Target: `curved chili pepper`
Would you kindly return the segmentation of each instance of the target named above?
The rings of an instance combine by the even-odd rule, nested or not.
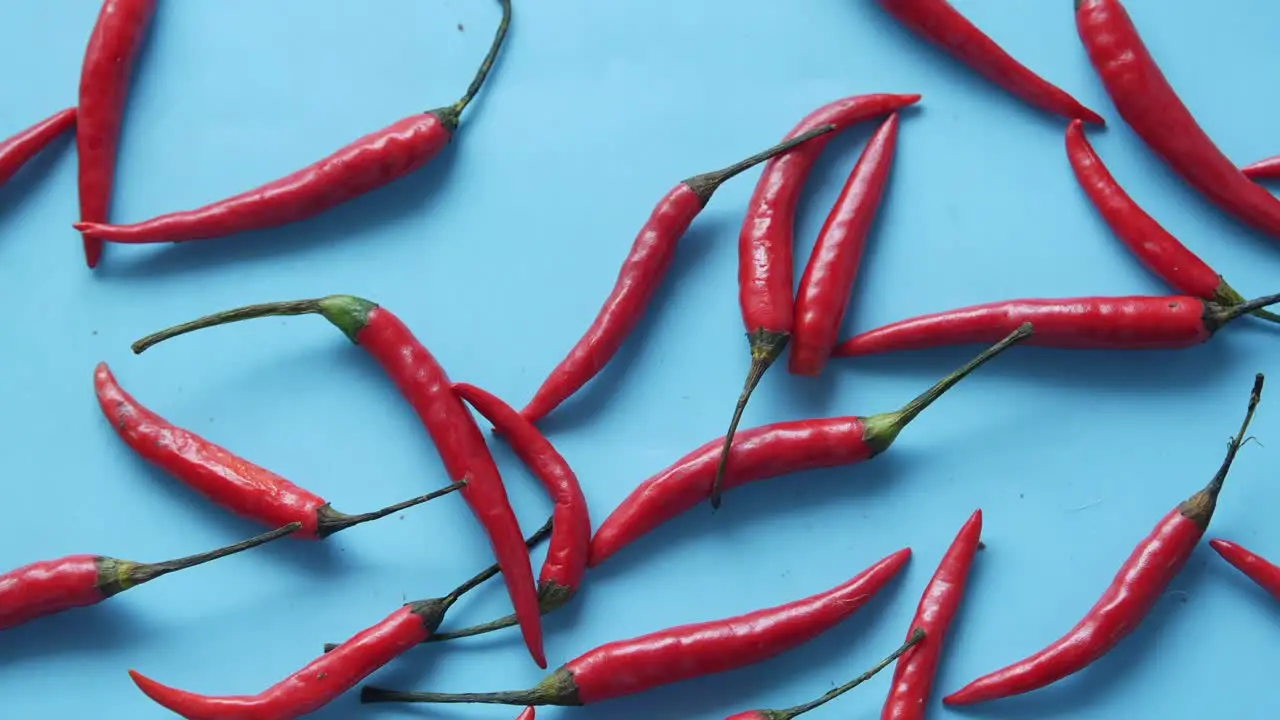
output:
[[[1280,179],[1280,156],[1274,156],[1241,168],[1241,171],[1244,175],[1252,180],[1269,180]]]
[[[165,575],[247,550],[298,531],[302,526],[298,523],[292,523],[242,542],[216,550],[160,563],[140,563],[103,556],[75,555],[54,560],[37,562],[0,575],[0,630],[8,629],[39,618],[63,612],[74,608],[94,605],[120,593]]]
[[[462,112],[479,91],[493,65],[508,29],[511,13],[510,0],[500,0],[503,16],[489,51],[465,95],[451,105],[411,116],[360,138],[319,161],[285,177],[243,193],[196,209],[173,213],[130,225],[110,225],[100,221],[83,221],[74,226],[88,237],[117,243],[140,244],[187,241],[216,238],[254,230],[267,229],[305,220],[416,172],[433,159],[448,145],[459,127]]]
[[[1245,302],[1245,298],[1202,260],[1188,249],[1139,206],[1116,181],[1088,141],[1081,121],[1072,121],[1066,133],[1067,153],[1078,182],[1110,228],[1144,265],[1176,291],[1223,305],[1233,305]],[[1280,322],[1280,316],[1260,309],[1251,314],[1272,322]]]
[[[214,314],[158,332],[132,344],[135,353],[140,353],[160,341],[206,327],[261,317],[320,314],[365,351],[379,364],[413,408],[432,439],[451,479],[468,482],[461,494],[488,535],[515,610],[527,648],[540,667],[546,667],[538,598],[530,563],[521,532],[496,465],[478,425],[453,390],[446,371],[397,316],[368,300],[348,295],[335,295],[316,299],[254,305]]]
[[[1259,373],[1255,378],[1246,416],[1219,469],[1208,485],[1165,516],[1148,537],[1139,544],[1100,599],[1083,619],[1066,635],[1033,656],[976,680],[943,700],[946,705],[969,705],[1022,694],[1050,685],[1083,669],[1106,654],[1136,629],[1186,563],[1209,525],[1222,487],[1260,400],[1264,377]]]
[[[751,395],[765,373],[782,354],[789,342],[794,323],[793,266],[794,227],[798,200],[807,179],[823,150],[836,134],[865,120],[913,105],[921,99],[920,95],[873,94],[842,98],[813,111],[791,130],[785,139],[792,139],[827,125],[835,126],[832,134],[815,138],[766,164],[753,193],[739,237],[739,301],[751,355],[751,363],[725,438],[725,443],[710,500],[713,508],[720,505],[720,480],[737,427]]]
[[[1094,124],[1105,125],[1105,120],[1066,92],[1035,73],[1014,58],[945,0],[878,0],[881,7],[904,26],[956,58],[991,82],[1030,105],[1043,111],[1069,119],[1080,119]]]
[[[189,720],[292,720],[316,711],[327,705],[371,674],[430,637],[459,598],[500,571],[496,564],[473,577],[444,597],[408,603],[380,622],[354,636],[280,682],[255,696],[209,696],[192,693],[163,685],[133,670],[128,672],[140,690],[156,703]]]
[[[982,528],[982,512],[978,509],[970,518],[957,535],[923,594],[912,622],[909,638],[922,631],[927,633],[927,641],[902,658],[896,667],[892,685],[882,712],[882,720],[923,720],[941,658],[943,644],[963,598],[971,568],[978,549]]]
[[[1280,293],[1228,307],[1189,296],[1150,297],[1146,296],[1016,300],[980,305],[908,319],[862,333],[836,347],[833,356],[852,357],[991,341],[1021,323],[1032,322],[1037,330],[1029,345],[1071,349],[1143,350],[1186,348],[1205,342],[1237,317],[1280,301]]]
[[[54,115],[0,143],[0,187],[5,184],[26,164],[57,138],[75,126],[77,113],[75,107],[58,112]]]
[[[366,686],[362,689],[361,702],[489,703],[537,706],[546,705],[586,705],[638,693],[680,681],[723,672],[761,662],[813,640],[860,609],[902,569],[910,558],[910,549],[904,549],[880,561],[851,580],[835,588],[795,602],[723,620],[686,625],[627,640],[612,642],[592,650],[565,664],[533,688],[527,690],[477,694],[449,694],[402,692]]]
[[[108,221],[113,188],[118,143],[135,60],[148,32],[158,0],[105,0],[87,47],[80,78],[78,110],[77,147],[79,158],[79,194],[81,223],[104,223]],[[91,269],[97,266],[102,252],[102,241],[86,234],[83,239],[86,262]]]
[[[1225,560],[1265,590],[1275,598],[1280,601],[1280,568],[1258,555],[1232,542],[1219,539],[1210,540],[1210,546]]]
[[[1078,33],[1098,75],[1120,114],[1147,145],[1187,182],[1205,197],[1233,216],[1274,236],[1280,236],[1280,201],[1248,178],[1227,158],[1199,125],[1172,87],[1149,52],[1127,12],[1119,0],[1075,0]]]
[[[723,481],[725,491],[753,482],[802,471],[864,462],[887,450],[910,422],[958,382],[1009,347],[1033,335],[1029,324],[1017,330],[930,388],[897,411],[866,417],[838,417],[777,423],[743,431],[732,449],[733,457]],[[640,484],[602,523],[592,540],[589,567],[595,567],[651,531],[700,503],[707,495],[719,456],[721,441],[713,439]]]
[[[918,628],[911,633],[907,641],[894,652],[872,668],[847,683],[828,692],[813,701],[782,710],[752,710],[733,715],[726,720],[791,720],[831,701],[866,682],[902,656],[907,651],[925,639],[926,632]]]
[[[754,166],[835,129],[833,125],[825,125],[784,142],[723,169],[691,177],[681,182],[660,200],[636,238],[620,270],[613,289],[585,334],[551,373],[521,412],[531,422],[537,423],[603,370],[645,314],[653,297],[669,270],[680,240],[715,192],[723,183]]]
[[[272,527],[298,521],[303,529],[294,535],[300,539],[320,540],[347,528],[381,518],[464,488],[465,480],[434,492],[369,513],[351,515],[334,510],[328,501],[194,433],[173,425],[139,403],[119,385],[106,363],[99,363],[95,371],[95,389],[101,410],[121,439],[141,457],[161,468],[211,501],[241,517]]]
[[[889,177],[895,153],[899,126],[898,115],[894,112],[871,138],[828,215],[801,279],[795,307],[795,325],[789,367],[790,373],[811,376],[820,375],[838,339],[865,248],[867,236],[873,223]]]

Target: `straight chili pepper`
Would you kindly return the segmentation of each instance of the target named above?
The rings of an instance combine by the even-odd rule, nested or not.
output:
[[[1244,302],[1245,298],[1202,260],[1188,249],[1136,203],[1113,177],[1088,141],[1081,121],[1072,121],[1066,133],[1067,154],[1079,184],[1107,224],[1143,265],[1178,292],[1223,305],[1234,305]],[[1280,316],[1260,309],[1251,314],[1272,322],[1280,322]]]
[[[57,138],[75,126],[77,113],[75,107],[58,112],[54,115],[0,143],[0,187],[5,184],[26,164]]]
[[[812,139],[833,131],[835,126],[828,124],[797,136],[723,169],[694,176],[684,180],[662,198],[637,236],[623,264],[611,293],[585,334],[551,373],[521,412],[531,422],[537,423],[602,371],[644,316],[653,297],[669,270],[680,240],[720,186],[728,180],[756,165],[795,148]]]
[[[839,697],[869,680],[889,665],[898,660],[901,656],[926,638],[926,632],[917,628],[911,634],[907,641],[894,652],[876,665],[856,678],[812,701],[786,709],[776,710],[752,710],[733,715],[726,720],[792,720]]]
[[[723,620],[686,625],[597,647],[562,666],[540,683],[529,690],[476,694],[450,694],[399,692],[367,686],[361,690],[362,703],[387,702],[474,703],[529,705],[586,705],[638,693],[680,681],[715,674],[762,662],[814,639],[860,609],[902,569],[910,558],[910,549],[904,549],[880,561],[851,580],[835,588],[795,602]]]
[[[1243,174],[1252,180],[1272,180],[1280,178],[1280,156],[1274,156],[1240,168]]]
[[[115,175],[117,148],[135,60],[147,35],[158,0],[105,0],[87,47],[80,78],[78,110],[77,145],[79,160],[80,223],[108,223]],[[102,241],[85,233],[83,240],[86,262],[91,269],[97,266],[102,252]]]
[[[896,149],[899,121],[896,113],[889,117],[872,137],[848,178],[839,197],[829,213],[801,279],[795,307],[795,326],[789,368],[792,374],[816,376],[822,372],[832,349],[836,345],[865,248],[867,238],[888,182]]]
[[[141,457],[163,469],[186,485],[213,502],[241,517],[272,527],[296,521],[303,527],[294,537],[309,540],[321,540],[339,531],[380,518],[464,488],[465,480],[437,491],[369,513],[351,515],[334,510],[328,501],[192,432],[175,426],[140,404],[119,385],[106,363],[99,363],[95,371],[95,389],[101,410],[119,436]]]
[[[515,720],[535,720],[536,716],[536,710],[534,706],[527,707]]]
[[[1099,600],[1079,624],[1064,636],[1033,656],[976,680],[943,700],[946,705],[971,705],[1034,691],[1076,673],[1102,657],[1135,630],[1187,562],[1209,525],[1223,484],[1238,451],[1244,442],[1247,429],[1260,400],[1264,377],[1258,373],[1254,382],[1245,419],[1230,445],[1223,463],[1209,484],[1169,513],[1137,547]]]
[[[1280,201],[1249,179],[1227,158],[1199,125],[1173,89],[1146,47],[1124,6],[1119,0],[1075,0],[1077,29],[1092,63],[1121,116],[1147,144],[1158,155],[1190,185],[1229,214],[1273,236],[1280,236]]]
[[[1016,300],[981,305],[908,319],[862,333],[837,346],[833,354],[838,357],[864,356],[901,351],[988,342],[1021,323],[1033,322],[1037,332],[1028,345],[1073,349],[1141,350],[1186,348],[1205,342],[1235,318],[1280,301],[1280,293],[1228,307],[1189,296],[1150,297],[1146,296]]]
[[[292,523],[245,541],[213,551],[159,563],[140,563],[103,556],[77,555],[31,564],[0,576],[0,631],[44,617],[76,608],[94,605],[122,592],[168,574],[244,551],[298,531],[300,523]]]
[[[754,190],[739,237],[739,302],[751,354],[751,363],[727,432],[711,500],[714,508],[720,504],[720,480],[737,427],[751,395],[765,373],[782,354],[789,342],[794,323],[793,256],[795,216],[801,191],[823,150],[836,134],[863,121],[913,105],[921,99],[920,95],[873,94],[842,98],[815,110],[798,123],[784,139],[791,139],[828,125],[835,126],[833,133],[815,138],[787,153],[774,158],[766,164]]]
[[[1079,119],[1099,125],[1106,124],[1103,118],[1083,105],[1068,93],[1044,79],[1019,62],[945,0],[878,0],[881,7],[907,28],[953,56],[995,84],[1026,103],[1043,111],[1069,119]]]
[[[941,658],[943,644],[963,598],[971,569],[979,545],[982,528],[982,512],[978,509],[962,528],[946,553],[923,595],[911,624],[912,630],[909,637],[923,630],[927,635],[926,641],[915,648],[897,664],[890,692],[882,712],[882,720],[923,720]]]
[[[292,174],[246,192],[196,209],[173,213],[130,225],[110,225],[100,220],[85,220],[74,226],[88,237],[119,243],[140,244],[187,241],[216,238],[254,230],[267,229],[305,220],[413,173],[435,158],[451,141],[459,126],[463,111],[479,92],[495,61],[508,29],[511,15],[511,0],[499,0],[503,14],[492,44],[477,73],[463,97],[451,105],[411,116],[360,138],[319,161]]]
[[[1230,541],[1215,539],[1210,541],[1210,546],[1225,560],[1265,590],[1275,598],[1280,601],[1280,568],[1258,555]]]
[[[849,465],[866,461],[888,449],[907,425],[947,391],[979,367],[1013,345],[1033,336],[1032,326],[1026,324],[924,392],[897,411],[866,417],[851,416],[777,423],[743,431],[732,449],[733,457],[723,481],[726,491],[752,482],[813,469]],[[589,567],[595,567],[651,531],[700,503],[707,495],[719,457],[721,439],[708,442],[640,484],[602,523],[592,540]]]
[[[452,387],[444,368],[398,317],[368,300],[348,295],[335,295],[317,299],[254,305],[214,314],[153,334],[132,344],[136,354],[159,342],[192,331],[226,323],[271,316],[322,315],[377,362],[414,409],[431,438],[452,480],[468,482],[461,494],[486,531],[498,561],[528,649],[540,667],[546,667],[538,598],[528,554],[501,478],[481,430]]]

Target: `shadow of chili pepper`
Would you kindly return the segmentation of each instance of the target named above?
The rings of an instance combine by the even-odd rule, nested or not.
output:
[[[140,617],[131,611],[125,603],[106,604],[42,618],[4,631],[3,643],[0,643],[0,666],[21,662],[43,657],[113,651],[147,635],[147,629],[139,622]]]

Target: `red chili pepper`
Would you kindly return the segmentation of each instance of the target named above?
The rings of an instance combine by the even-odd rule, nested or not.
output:
[[[317,299],[254,305],[222,312],[164,330],[133,343],[134,353],[140,353],[160,341],[203,328],[260,317],[320,314],[373,357],[413,407],[435,445],[449,475],[455,481],[468,481],[461,494],[485,529],[501,569],[529,652],[541,668],[546,666],[538,598],[529,559],[519,527],[494,460],[476,422],[454,391],[443,367],[396,315],[365,299],[347,295],[335,295]]]
[[[1258,555],[1232,542],[1219,539],[1210,540],[1210,546],[1225,560],[1272,595],[1275,599],[1280,600],[1280,568]]]
[[[0,630],[8,629],[37,619],[79,607],[91,606],[127,590],[173,572],[199,565],[261,545],[299,530],[300,523],[293,523],[242,542],[213,551],[159,563],[140,563],[103,556],[77,555],[31,564],[0,576]]]
[[[517,718],[516,720],[535,720],[536,716],[536,711],[534,707],[530,706],[525,709]]]
[[[319,540],[356,525],[375,520],[464,488],[466,481],[371,513],[351,515],[334,510],[328,501],[194,433],[173,425],[139,403],[119,385],[106,363],[99,363],[95,371],[95,389],[101,410],[117,433],[139,456],[156,465],[213,502],[241,517],[272,528],[291,522],[300,523],[303,529],[294,536],[301,539]]]
[[[882,712],[882,720],[923,720],[941,658],[943,644],[963,598],[971,568],[979,546],[982,527],[982,512],[978,509],[962,528],[946,553],[923,595],[911,624],[913,630],[909,637],[923,630],[927,635],[927,642],[921,644],[904,657],[896,667],[892,686]]]
[[[86,220],[74,226],[91,238],[119,243],[140,244],[199,240],[276,227],[304,220],[405,177],[425,166],[451,141],[459,125],[462,112],[479,91],[493,65],[508,29],[511,11],[510,0],[500,0],[503,16],[490,49],[464,97],[451,105],[411,116],[356,140],[323,159],[292,174],[236,196],[192,210],[173,213],[130,225],[109,225],[102,221]]]
[[[1234,305],[1244,302],[1245,298],[1202,260],[1188,249],[1139,206],[1116,181],[1088,141],[1081,122],[1073,120],[1066,133],[1067,154],[1080,185],[1108,225],[1143,264],[1176,291],[1223,305]],[[1280,322],[1280,317],[1265,310],[1256,310],[1251,314],[1273,322]]]
[[[79,160],[80,223],[104,223],[108,221],[113,188],[118,143],[135,60],[146,37],[158,0],[105,0],[88,44],[81,72],[78,111],[77,144]],[[85,235],[83,241],[87,264],[92,269],[98,264],[102,251],[102,240]]]
[[[531,423],[540,421],[594,377],[606,366],[645,314],[652,298],[664,279],[674,258],[679,241],[719,187],[728,180],[754,166],[835,129],[834,125],[826,125],[784,142],[723,169],[698,175],[684,180],[662,198],[637,236],[618,275],[614,288],[586,333],[552,372],[521,412]]]
[[[1149,147],[1201,194],[1235,217],[1272,235],[1280,235],[1280,201],[1249,179],[1219,149],[1199,125],[1173,89],[1150,54],[1127,12],[1119,0],[1075,0],[1078,32],[1098,75],[1120,114]]]
[[[1029,345],[1071,349],[1141,350],[1187,348],[1204,342],[1237,317],[1280,301],[1280,295],[1272,295],[1229,307],[1188,296],[1147,297],[1143,296],[1016,300],[986,304],[913,318],[862,333],[836,347],[834,357],[862,356],[991,341],[1021,323],[1032,322],[1037,330]]]
[[[361,693],[362,703],[387,702],[476,703],[527,705],[586,705],[638,693],[680,681],[715,674],[761,662],[814,639],[857,611],[891,580],[910,559],[910,549],[904,549],[880,561],[851,580],[831,590],[795,602],[728,619],[686,625],[628,640],[610,643],[591,650],[564,665],[533,688],[527,690],[477,694],[445,694],[390,691],[366,686]]]
[[[903,429],[938,398],[973,371],[1014,344],[1033,335],[1029,324],[1015,331],[897,411],[866,417],[851,416],[777,423],[743,431],[732,449],[732,458],[724,478],[725,491],[753,482],[801,471],[854,464],[869,460],[889,448]],[[595,567],[657,527],[699,504],[707,495],[717,465],[722,440],[708,442],[642,483],[607,517],[592,539],[589,567]]]
[[[1252,180],[1271,180],[1280,178],[1280,156],[1274,156],[1269,158],[1259,161],[1244,167],[1241,170],[1244,175]]]
[[[903,25],[953,56],[998,86],[1036,108],[1069,119],[1079,119],[1104,126],[1104,119],[1063,90],[1049,82],[1020,63],[945,0],[878,0],[880,5]]]
[[[5,184],[27,163],[57,138],[75,126],[77,113],[75,108],[70,108],[56,114],[0,143],[0,187]]]
[[[752,710],[733,715],[726,720],[791,720],[831,701],[866,682],[902,656],[907,651],[925,639],[927,634],[922,629],[916,629],[911,634],[907,641],[894,652],[872,668],[847,683],[828,692],[813,701],[786,709],[778,710]]]
[[[798,200],[807,179],[823,150],[836,134],[863,121],[915,104],[921,95],[874,94],[842,98],[813,111],[791,130],[785,139],[793,139],[825,126],[834,126],[834,133],[816,138],[766,163],[752,196],[739,237],[739,300],[752,360],[726,435],[718,476],[722,474],[737,427],[752,393],[769,367],[779,358],[789,342],[794,323],[793,266],[794,227]],[[718,508],[720,501],[719,480],[713,483],[712,506]]]
[[[944,699],[946,705],[969,705],[1022,694],[1050,685],[1083,669],[1106,654],[1138,626],[1186,563],[1209,525],[1223,484],[1260,400],[1264,377],[1258,373],[1253,386],[1246,416],[1217,473],[1208,485],[1165,516],[1148,537],[1142,541],[1122,567],[1102,597],[1082,620],[1066,635],[1035,655],[979,679]]]
[[[816,376],[821,373],[838,338],[865,248],[867,237],[887,185],[895,154],[899,124],[896,112],[888,118],[869,141],[826,220],[802,277],[796,298],[794,340],[789,367],[792,374]]]

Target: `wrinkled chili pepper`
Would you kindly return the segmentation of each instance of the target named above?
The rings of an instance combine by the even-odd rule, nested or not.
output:
[[[1042,688],[1080,671],[1103,656],[1135,630],[1187,562],[1209,525],[1223,484],[1239,449],[1245,441],[1247,429],[1260,400],[1264,377],[1258,373],[1254,382],[1245,418],[1218,471],[1206,487],[1172,510],[1135,549],[1098,602],[1070,632],[1033,656],[978,679],[944,699],[946,705],[970,705],[1026,693]]]
[[[1178,292],[1227,306],[1245,302],[1245,298],[1202,260],[1188,249],[1139,206],[1116,181],[1088,141],[1081,121],[1072,121],[1066,133],[1067,154],[1079,184],[1108,225],[1143,265]],[[1260,309],[1251,314],[1273,322],[1280,322],[1280,316]]]
[[[1280,568],[1258,555],[1230,541],[1215,539],[1210,541],[1210,545],[1221,557],[1278,600],[1280,600]]]
[[[173,425],[139,403],[119,385],[106,363],[99,363],[94,375],[95,391],[102,411],[116,432],[139,456],[163,469],[186,485],[213,502],[239,516],[272,528],[292,521],[300,523],[303,529],[293,536],[301,539],[320,540],[350,527],[378,519],[464,488],[465,480],[434,492],[369,513],[351,515],[334,510],[328,501],[194,433]]]
[[[1120,0],[1075,0],[1077,30],[1095,70],[1122,117],[1156,154],[1196,190],[1229,214],[1273,236],[1280,236],[1280,201],[1248,178],[1227,158],[1199,125],[1172,87],[1149,52]]]
[[[795,323],[789,369],[794,374],[816,376],[821,373],[837,341],[865,249],[866,241],[888,182],[895,153],[899,126],[898,115],[894,112],[870,139],[824,223],[801,279],[796,298]]]
[[[504,577],[527,648],[540,667],[546,667],[537,590],[521,532],[496,465],[478,425],[453,390],[446,371],[397,316],[368,300],[347,295],[335,295],[317,299],[254,305],[214,314],[158,332],[132,344],[136,354],[163,340],[203,328],[255,318],[312,314],[322,315],[377,362],[414,409],[432,439],[450,477],[456,482],[466,479],[468,485],[460,492],[486,531]]]
[[[765,166],[751,198],[739,237],[739,303],[751,354],[751,363],[729,425],[710,500],[713,507],[719,507],[721,479],[735,433],[751,395],[765,373],[782,354],[789,342],[794,323],[793,258],[795,217],[800,194],[822,151],[837,133],[866,120],[913,105],[921,99],[920,95],[873,94],[842,98],[817,109],[800,121],[784,139],[791,139],[828,125],[834,126],[834,133],[815,138],[787,153],[772,159]]]
[[[1243,174],[1252,180],[1272,180],[1280,178],[1280,156],[1274,156],[1240,168]]]
[[[633,242],[609,296],[585,334],[551,373],[521,412],[530,422],[539,422],[603,370],[644,316],[653,297],[669,270],[680,240],[720,186],[730,179],[758,164],[800,146],[811,139],[831,132],[836,128],[829,124],[790,139],[723,169],[694,176],[681,182],[661,199]]]
[[[250,696],[210,696],[191,693],[161,684],[132,669],[128,672],[140,690],[156,703],[189,720],[292,720],[316,711],[327,705],[371,674],[430,637],[459,598],[499,572],[499,567],[494,565],[468,580],[444,597],[408,603],[380,622],[354,636],[288,677],[259,694]]]
[[[962,379],[1009,347],[1034,335],[1031,325],[1022,326],[896,411],[867,417],[850,416],[776,423],[742,431],[731,452],[733,456],[723,481],[725,491],[750,483],[801,471],[861,463],[886,451],[911,421]],[[595,567],[651,531],[700,503],[707,495],[719,458],[721,439],[708,442],[640,484],[603,522],[592,539],[589,567]]]
[[[0,187],[5,184],[26,164],[57,138],[75,126],[77,113],[75,107],[62,111],[5,140],[0,143]]]
[[[882,712],[882,720],[923,720],[941,658],[943,644],[964,596],[971,568],[979,546],[982,529],[982,512],[978,509],[967,521],[944,556],[923,594],[911,624],[912,630],[909,637],[923,630],[927,635],[925,641],[902,658],[896,666],[892,685]]]
[[[242,542],[216,550],[160,563],[140,563],[103,556],[75,555],[54,560],[37,562],[0,575],[0,630],[8,629],[39,618],[63,612],[74,608],[95,605],[113,596],[165,575],[247,550],[298,531],[302,526],[298,523],[292,523]]]
[[[74,226],[88,237],[119,243],[140,244],[187,241],[216,238],[254,230],[267,229],[305,220],[413,173],[435,158],[451,141],[459,126],[462,112],[479,91],[491,69],[508,29],[511,13],[510,0],[499,0],[503,15],[488,54],[463,97],[451,105],[411,116],[360,138],[319,161],[292,174],[249,191],[196,209],[169,214],[131,225],[110,225],[102,221],[83,221]]]
[[[833,354],[838,357],[862,356],[990,341],[1020,323],[1033,322],[1037,333],[1027,344],[1066,349],[1142,350],[1187,348],[1205,342],[1235,318],[1280,301],[1280,293],[1228,307],[1189,296],[1138,296],[1016,300],[992,303],[912,318],[865,332],[838,345]]]
[[[775,710],[752,710],[732,715],[726,720],[792,720],[837,698],[867,681],[900,658],[903,654],[926,638],[926,632],[917,628],[910,635],[907,641],[894,652],[866,672],[843,685],[833,689],[813,701],[785,709]]]
[[[158,0],[105,0],[87,46],[80,77],[77,130],[77,147],[79,158],[80,223],[108,223],[113,189],[118,143],[135,61],[148,32]],[[84,233],[83,242],[87,265],[95,268],[101,257],[103,241]]]
[[[1092,124],[1105,125],[1105,120],[1066,92],[1035,73],[1018,61],[945,0],[878,0],[881,7],[904,26],[956,58],[995,84],[1026,103],[1043,111],[1069,119],[1081,119]]]
[[[758,663],[799,646],[819,636],[861,608],[903,568],[910,558],[910,549],[904,549],[880,561],[851,580],[835,588],[795,602],[728,619],[681,626],[632,639],[609,643],[592,650],[565,664],[532,689],[527,690],[476,694],[449,694],[402,692],[366,686],[361,693],[361,702],[492,703],[536,706],[547,705],[586,705],[647,691],[671,683],[723,672]]]

